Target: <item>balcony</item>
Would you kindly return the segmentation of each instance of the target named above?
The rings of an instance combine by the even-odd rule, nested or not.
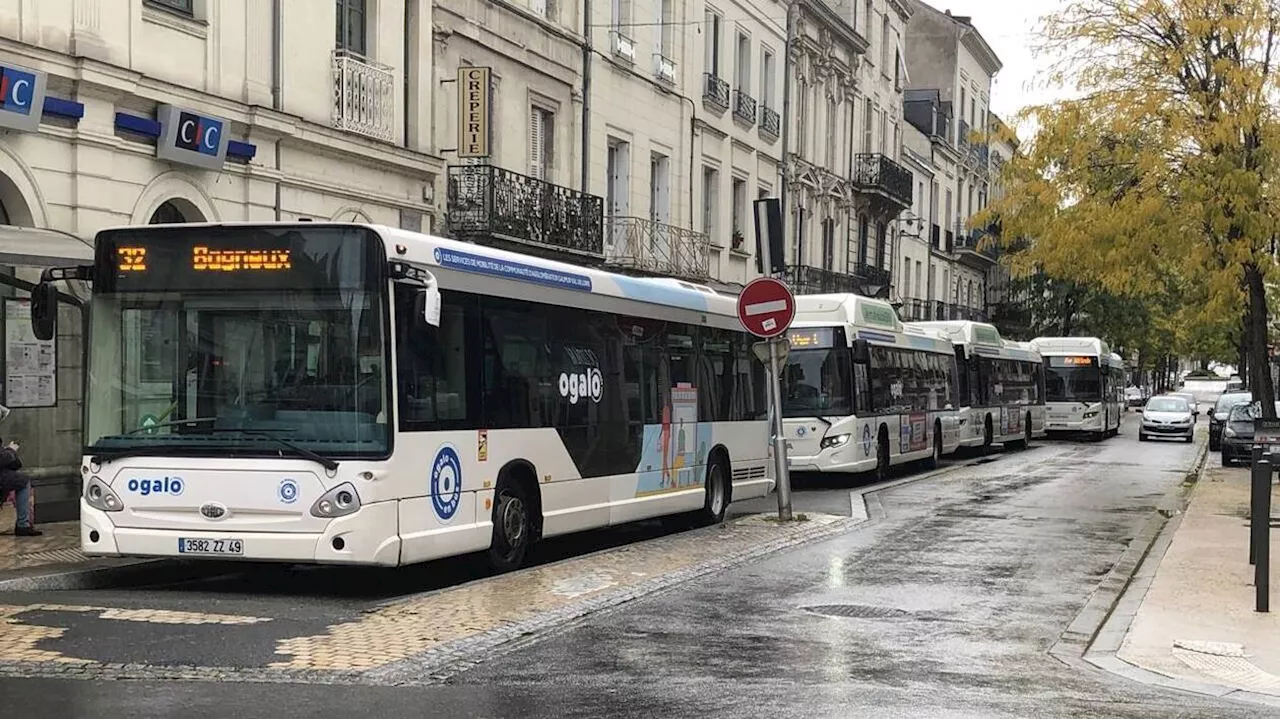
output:
[[[332,68],[334,87],[334,99],[332,119],[335,128],[386,142],[394,142],[394,72],[392,68],[355,57],[342,50],[335,50],[332,57]]]
[[[730,108],[730,89],[727,81],[711,73],[704,73],[703,103],[718,114],[722,114]]]
[[[614,57],[634,65],[636,48],[634,39],[615,29],[610,31],[611,51]]]
[[[734,104],[733,111],[735,120],[749,127],[755,124],[757,112],[757,101],[743,90],[739,89],[734,91]]]
[[[926,313],[932,313],[928,320],[937,321],[953,321],[964,320],[978,322],[988,322],[988,315],[984,311],[977,308],[961,305],[945,303],[940,301],[925,302]]]
[[[795,294],[805,294],[858,293],[858,283],[856,278],[850,275],[817,267],[802,265],[788,267],[784,278]]]
[[[896,208],[895,214],[912,205],[912,175],[908,170],[886,156],[876,153],[861,153],[854,156],[853,182],[859,190],[879,195]]]
[[[779,138],[780,132],[780,116],[777,111],[765,105],[761,105],[761,115],[760,119],[759,132],[762,137],[771,142]]]
[[[652,55],[654,76],[660,81],[669,85],[674,85],[676,82],[676,66],[674,61],[661,53],[655,53]]]
[[[489,165],[449,166],[447,193],[447,227],[453,237],[484,244],[537,254],[561,260],[599,262],[603,257],[603,199],[525,175]]]
[[[870,297],[887,298],[889,294],[891,279],[890,271],[884,268],[864,263],[857,263],[854,268],[854,274],[857,280],[859,288],[858,293]]]
[[[905,299],[898,311],[900,318],[904,321],[927,321],[931,319],[930,313],[931,303],[925,300],[915,299]]]
[[[998,249],[994,243],[994,239],[989,239],[986,231],[982,229],[967,230],[958,225],[955,249],[961,262],[977,269],[985,269],[998,261]]]
[[[606,264],[623,269],[642,273],[676,277],[700,282],[709,279],[709,239],[706,234],[689,229],[638,217],[615,216],[608,219],[608,236],[611,244],[606,257]]]

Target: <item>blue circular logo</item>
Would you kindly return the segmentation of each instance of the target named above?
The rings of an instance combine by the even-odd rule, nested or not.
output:
[[[278,497],[281,502],[287,504],[291,504],[298,499],[299,492],[297,484],[293,479],[286,479],[281,481],[278,487]]]
[[[460,502],[462,478],[462,467],[456,450],[450,445],[446,444],[439,449],[432,464],[430,478],[430,488],[434,510],[442,520],[449,520],[456,512]]]
[[[862,436],[862,446],[864,450],[864,455],[869,456],[871,452],[872,438],[872,433],[870,425],[864,425]]]
[[[802,437],[804,437],[806,433],[806,428],[802,426],[797,429],[797,436]]]
[[[442,255],[440,248],[435,248],[433,254],[434,260],[440,264]]]

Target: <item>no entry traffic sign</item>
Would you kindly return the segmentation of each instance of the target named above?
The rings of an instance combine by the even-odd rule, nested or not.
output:
[[[790,289],[782,282],[774,278],[762,277],[754,280],[747,285],[739,296],[737,306],[737,314],[745,329],[754,335],[766,339],[776,337],[786,332],[795,317],[795,299]]]

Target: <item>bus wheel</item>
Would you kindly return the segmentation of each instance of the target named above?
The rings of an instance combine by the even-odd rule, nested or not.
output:
[[[891,464],[889,443],[886,429],[882,427],[880,431],[877,446],[875,477],[876,482],[883,482],[889,480],[889,473]]]
[[[498,489],[493,514],[493,533],[488,555],[489,564],[495,571],[504,572],[515,570],[521,566],[532,543],[533,523],[530,513],[530,504],[522,487],[515,482],[501,484]]]
[[[942,433],[940,423],[935,422],[934,433],[934,437],[931,457],[928,461],[928,469],[937,469],[940,465],[942,454]]]
[[[707,466],[707,473],[705,485],[705,497],[704,506],[700,514],[701,523],[708,525],[713,525],[723,522],[730,499],[728,478],[725,468],[725,462],[713,454]]]

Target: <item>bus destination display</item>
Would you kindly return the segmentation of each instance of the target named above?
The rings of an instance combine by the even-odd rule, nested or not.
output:
[[[1098,358],[1090,356],[1049,356],[1047,358],[1051,367],[1085,367],[1096,366]]]
[[[788,331],[787,337],[792,349],[829,348],[833,346],[833,330],[829,328],[814,328],[812,329],[792,329]]]
[[[286,248],[280,249],[223,249],[197,245],[191,248],[190,269],[196,272],[267,272],[288,270],[292,268],[290,250]],[[147,247],[119,246],[117,250],[117,268],[120,273],[148,272]]]

